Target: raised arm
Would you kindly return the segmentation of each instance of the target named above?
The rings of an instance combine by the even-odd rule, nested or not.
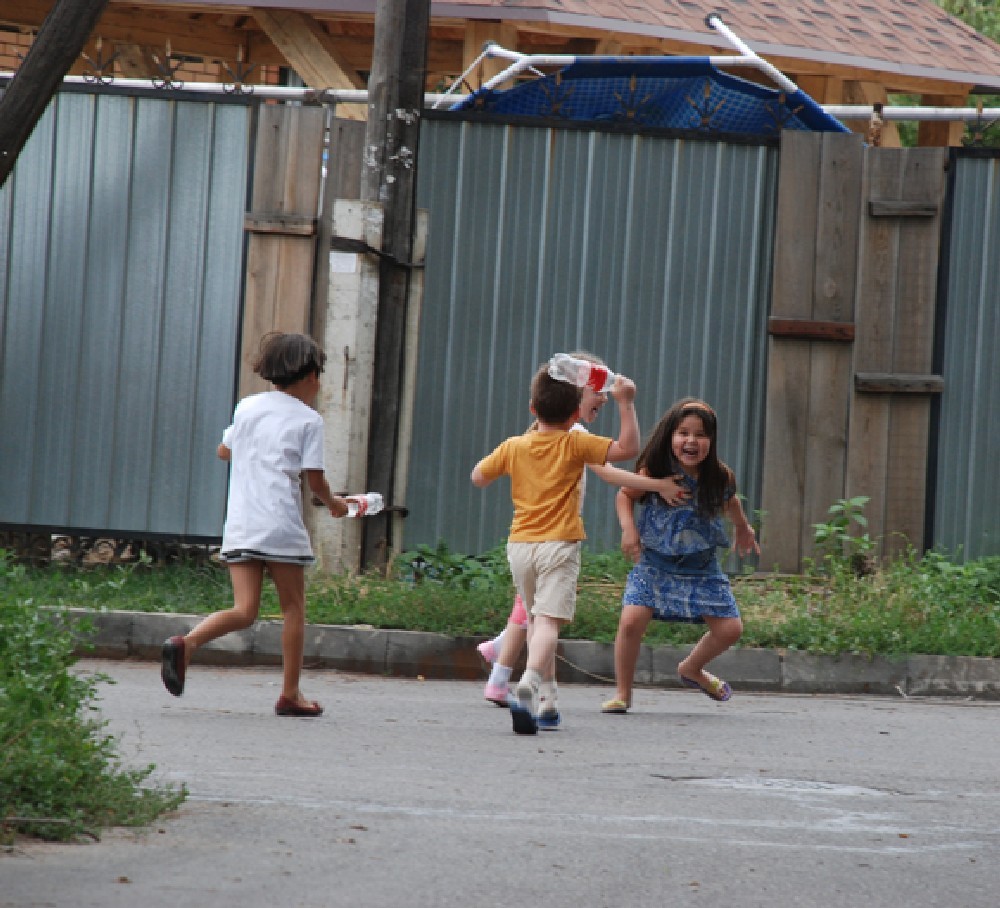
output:
[[[640,433],[634,402],[636,391],[635,384],[629,379],[619,374],[611,391],[611,395],[615,400],[618,407],[620,420],[619,434],[609,447],[606,460],[611,463],[633,459],[639,453]]]

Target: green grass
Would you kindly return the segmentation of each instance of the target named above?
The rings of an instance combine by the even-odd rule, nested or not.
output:
[[[843,558],[827,553],[821,565],[806,575],[738,577],[732,583],[746,627],[741,646],[787,648],[823,653],[907,654],[914,653],[999,657],[1000,649],[1000,556],[959,564],[937,553],[911,554],[885,565],[869,576],[855,576],[847,553]],[[425,546],[398,559],[392,575],[311,577],[308,592],[308,621],[315,623],[415,630],[465,636],[492,635],[505,624],[514,593],[502,548],[475,558]],[[154,566],[142,563],[123,566],[22,568],[0,588],[0,599],[54,606],[204,614],[229,605],[231,596],[226,569],[214,564]],[[576,619],[567,629],[565,637],[611,642],[614,638],[628,563],[617,553],[584,554]],[[699,637],[701,627],[652,622],[646,638],[650,644],[687,644]],[[273,588],[266,584],[260,617],[281,618]]]
[[[3,594],[0,598],[0,841],[10,841],[16,832],[52,840],[68,840],[85,836],[98,837],[105,826],[143,826],[183,801],[186,792],[148,785],[153,765],[137,769],[124,767],[117,756],[117,741],[105,731],[106,723],[97,718],[95,703],[98,684],[111,679],[72,672],[76,641],[65,624],[36,609],[36,601],[10,594],[31,584],[33,577],[0,557],[0,576]]]

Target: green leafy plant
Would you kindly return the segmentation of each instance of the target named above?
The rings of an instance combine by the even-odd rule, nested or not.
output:
[[[867,496],[858,496],[848,499],[840,499],[828,509],[829,520],[824,523],[813,524],[815,549],[826,569],[848,567],[858,573],[870,573],[871,567],[870,559],[877,547],[877,542],[871,538],[866,529],[869,522],[862,511],[871,498]],[[864,532],[851,532],[859,529]]]
[[[111,680],[99,675],[87,676],[71,671],[80,641],[59,614],[39,610],[32,601],[0,596],[0,838],[9,839],[16,831],[48,839],[67,840],[83,835],[98,837],[103,826],[144,825],[182,801],[186,793],[147,785],[153,767],[123,768],[116,753],[116,740],[105,732],[106,723],[96,717],[95,699],[98,683]],[[24,583],[25,573],[0,551],[0,582]]]
[[[440,541],[435,548],[422,544],[414,550],[401,554],[396,560],[396,574],[402,580],[413,583],[429,581],[469,590],[487,588],[495,584],[498,579],[509,578],[509,569],[504,551],[500,546],[478,557],[452,552],[444,542]]]

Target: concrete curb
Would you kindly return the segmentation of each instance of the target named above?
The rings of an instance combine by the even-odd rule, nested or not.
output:
[[[721,655],[712,666],[738,690],[806,694],[849,694],[954,697],[1000,701],[1000,659],[916,655],[894,659],[853,655],[826,656],[797,651],[738,648]],[[485,669],[475,647],[482,638],[349,626],[309,625],[306,630],[305,659],[306,667],[395,676],[461,680],[485,680]],[[110,612],[67,609],[72,624],[88,623],[91,645],[80,653],[100,658],[158,660],[162,643],[169,636],[189,631],[203,616],[122,611]],[[200,649],[194,659],[201,664],[276,665],[281,663],[281,621],[262,621],[245,631],[227,636]],[[613,645],[572,639],[559,642],[560,683],[614,683]],[[642,646],[635,681],[644,686],[679,688],[675,666],[687,654],[687,648]]]

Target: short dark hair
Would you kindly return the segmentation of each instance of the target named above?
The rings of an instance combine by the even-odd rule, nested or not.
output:
[[[560,424],[573,417],[579,408],[582,393],[582,389],[572,384],[552,378],[548,372],[547,362],[539,368],[534,377],[531,386],[531,405],[537,417],[545,423]]]
[[[294,333],[270,332],[262,338],[258,354],[253,363],[253,371],[279,388],[285,388],[313,373],[322,374],[326,359],[325,353],[313,339],[305,335]]]

